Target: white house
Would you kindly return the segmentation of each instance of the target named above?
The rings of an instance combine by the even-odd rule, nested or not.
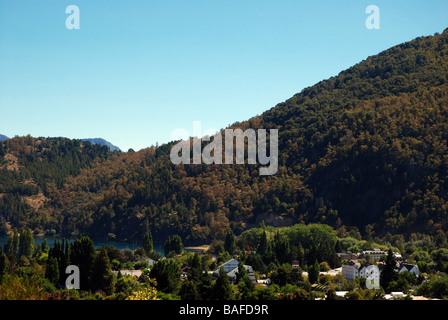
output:
[[[148,265],[151,266],[155,265],[156,261],[150,258],[145,261],[148,262]]]
[[[367,273],[366,275],[368,265],[361,265],[352,261],[347,264],[342,264],[342,275],[347,279],[352,280],[357,277],[362,278],[367,278]],[[418,267],[415,265],[401,263],[395,270],[398,272],[402,272],[407,271],[414,274],[417,277],[420,273]],[[384,265],[380,264],[378,266],[380,274]]]
[[[238,271],[238,266],[239,262],[234,259],[232,259],[220,265],[213,273],[212,276],[214,279],[218,278],[220,270],[223,269],[227,274],[230,282],[232,283],[236,281],[236,279]],[[246,268],[247,274],[252,281],[252,282],[256,283],[256,280],[252,266],[244,265],[245,270]]]
[[[416,276],[418,276],[420,272],[419,271],[418,267],[416,265],[408,264],[400,264],[399,269],[398,267],[398,272],[402,272],[407,271],[414,274]]]
[[[350,261],[349,264],[343,264],[342,267],[342,275],[347,279],[352,280],[355,278],[367,278],[368,274],[368,271],[371,272],[368,269],[369,265],[365,264],[361,265],[361,264]]]
[[[358,270],[358,277],[362,278],[366,278],[367,265],[361,265]]]

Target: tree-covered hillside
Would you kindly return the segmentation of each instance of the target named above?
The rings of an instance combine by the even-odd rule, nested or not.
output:
[[[420,38],[391,48],[375,56],[370,57],[336,76],[305,89],[291,98],[260,115],[243,122],[234,124],[229,128],[279,129],[279,169],[274,176],[259,176],[259,165],[173,165],[169,156],[171,144],[125,153],[112,153],[103,148],[69,140],[14,138],[0,143],[0,217],[3,227],[27,225],[41,231],[51,230],[68,236],[83,233],[97,238],[113,234],[122,239],[140,238],[149,229],[157,239],[175,233],[183,236],[186,242],[223,238],[229,228],[238,234],[264,220],[268,224],[283,225],[314,222],[326,223],[337,229],[355,227],[364,235],[419,232],[437,235],[448,228],[448,149],[448,29],[442,34]],[[30,206],[32,197],[43,193],[40,205]]]
[[[72,140],[64,138],[34,138],[30,136],[25,137],[16,137],[0,142],[0,234],[5,233],[9,228],[29,225],[38,233],[44,233],[55,228],[56,221],[60,218],[53,215],[52,200],[57,192],[64,187],[64,183],[68,177],[76,176],[80,174],[82,168],[92,167],[93,162],[100,162],[114,154],[105,146],[95,145],[79,140]]]

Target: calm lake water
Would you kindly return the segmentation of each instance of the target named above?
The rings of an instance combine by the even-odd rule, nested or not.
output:
[[[129,249],[133,251],[138,247],[142,247],[142,244],[138,242],[130,242],[108,241],[96,241],[92,239],[96,248],[102,247],[104,245],[109,245],[117,248],[121,250]],[[35,245],[41,244],[44,240],[46,238],[49,246],[51,247],[56,240],[62,241],[62,238],[47,236],[49,237],[35,237],[34,238]],[[164,255],[163,244],[154,244],[154,250],[160,254]],[[0,236],[0,243],[2,247],[7,243],[8,237],[6,236]]]

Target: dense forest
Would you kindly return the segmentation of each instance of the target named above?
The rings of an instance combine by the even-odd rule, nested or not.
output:
[[[228,128],[279,129],[279,168],[274,176],[259,176],[259,165],[248,164],[234,165],[174,165],[170,160],[170,150],[174,142],[144,149],[137,152],[112,152],[107,148],[84,141],[56,138],[17,137],[0,142],[0,235],[14,228],[30,227],[35,234],[59,234],[68,238],[83,234],[94,238],[139,239],[149,231],[160,241],[173,234],[179,234],[185,243],[197,243],[224,238],[229,229],[238,235],[264,221],[267,225],[284,226],[300,223],[325,223],[339,232],[349,231],[358,232],[365,237],[420,233],[434,236],[445,235],[448,225],[448,29],[441,34],[420,38],[398,45],[365,60],[333,77],[306,88],[291,98],[267,111],[246,121],[233,124]]]

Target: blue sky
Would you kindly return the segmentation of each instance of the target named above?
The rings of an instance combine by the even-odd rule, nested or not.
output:
[[[397,0],[346,0],[342,1],[326,0],[303,1],[295,0],[107,0],[41,0],[0,0],[0,133],[8,136],[23,135],[78,138],[104,138],[126,151],[130,148],[137,150],[158,143],[168,142],[172,131],[181,128],[193,132],[193,121],[201,121],[203,130],[210,128],[220,129],[236,121],[242,121],[273,107],[306,87],[328,78],[372,55],[419,36],[432,35],[448,27],[448,0],[407,1]],[[380,8],[380,30],[370,30],[365,27],[366,7],[372,4]],[[73,4],[80,9],[80,29],[67,30],[65,8]]]

